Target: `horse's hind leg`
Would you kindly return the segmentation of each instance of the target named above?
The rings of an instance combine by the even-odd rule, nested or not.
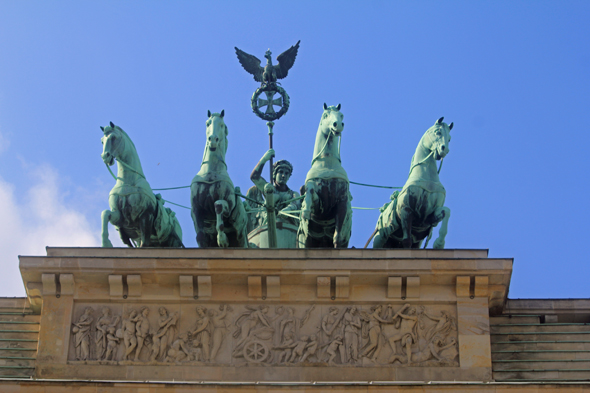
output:
[[[102,224],[101,233],[102,243],[102,247],[109,248],[114,247],[109,239],[108,228],[109,221],[112,225],[117,226],[121,217],[120,212],[116,210],[114,211],[108,210],[104,210],[101,215]]]
[[[347,214],[348,212],[347,207],[348,201],[347,199],[339,202],[337,206],[337,210],[335,220],[335,228],[333,240],[334,248],[346,248],[348,245],[348,238],[350,230],[350,219]]]
[[[141,242],[140,247],[150,247],[151,238],[153,227],[154,216],[150,211],[146,211],[140,218],[140,222],[139,224],[141,236]]]
[[[436,209],[435,215],[438,217],[442,214],[442,221],[441,226],[439,230],[439,237],[435,241],[433,247],[435,249],[443,249],[445,245],[445,238],[448,232],[448,222],[450,218],[450,208],[443,206]]]
[[[376,230],[377,233],[376,234],[374,237],[373,242],[373,248],[384,248],[387,237],[381,235],[380,232],[381,231]]]
[[[402,241],[403,247],[408,249],[412,247],[412,230],[413,214],[411,208],[403,207],[400,212],[400,220],[402,228],[403,234]]]
[[[219,200],[215,202],[216,222],[217,236],[217,240],[219,247],[225,248],[229,247],[229,242],[227,236],[224,231],[223,217],[229,215],[229,209],[227,201],[223,200]]]

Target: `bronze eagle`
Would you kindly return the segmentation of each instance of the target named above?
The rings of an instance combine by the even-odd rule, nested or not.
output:
[[[267,59],[267,63],[265,67],[261,67],[261,62],[258,58],[243,51],[235,47],[236,52],[238,59],[245,70],[253,75],[255,81],[260,82],[262,86],[274,83],[279,79],[285,78],[293,65],[299,48],[300,40],[295,44],[277,57],[278,64],[273,66],[271,57],[272,51],[267,50],[264,57]]]

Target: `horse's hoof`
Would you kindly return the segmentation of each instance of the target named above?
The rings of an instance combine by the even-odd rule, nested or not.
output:
[[[219,247],[226,248],[230,247],[229,246],[229,243],[227,237],[224,232],[219,232],[217,238]]]
[[[104,240],[104,238],[102,242],[102,247],[105,248],[113,248],[113,246],[110,240],[108,239]]]
[[[436,249],[444,249],[445,243],[445,241],[443,240],[437,239],[434,243],[433,248]]]

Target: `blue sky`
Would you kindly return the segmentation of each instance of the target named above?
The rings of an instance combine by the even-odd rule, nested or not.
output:
[[[453,138],[441,174],[451,212],[446,248],[489,248],[491,257],[515,257],[510,297],[587,297],[589,210],[588,161],[589,133],[584,125],[588,121],[590,97],[590,3],[586,1],[456,1],[278,2],[0,1],[0,236],[1,296],[24,296],[16,255],[43,255],[45,246],[90,246],[99,244],[100,216],[114,182],[101,159],[100,127],[112,120],[133,138],[152,188],[186,186],[198,170],[204,147],[206,112],[225,110],[229,133],[228,168],[234,183],[245,190],[251,185],[249,174],[268,146],[265,123],[251,113],[250,98],[258,84],[239,66],[233,46],[261,58],[268,47],[275,56],[301,39],[301,47],[295,65],[282,85],[292,98],[289,111],[275,126],[276,157],[290,160],[295,168],[289,185],[298,191],[309,168],[323,103],[342,106],[346,124],[342,139],[342,163],[352,181],[393,186],[404,185],[413,152],[422,134],[441,116],[454,123]],[[362,247],[374,229],[377,211],[354,211],[351,246]],[[389,200],[390,191],[351,185],[354,206],[379,207]],[[197,247],[190,212],[174,207],[183,229],[185,246]],[[189,190],[164,192],[164,198],[188,206]]]

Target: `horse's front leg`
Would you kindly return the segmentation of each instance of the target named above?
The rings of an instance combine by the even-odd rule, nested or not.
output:
[[[441,226],[439,230],[439,237],[435,241],[433,247],[435,249],[443,249],[445,245],[445,238],[448,232],[448,222],[450,218],[450,209],[444,206],[442,207],[438,207],[435,212],[435,216],[439,218],[442,214],[442,221]]]
[[[312,194],[316,192],[313,188],[306,185],[306,190],[304,199],[302,204],[301,213],[302,217],[306,220],[310,220],[311,218],[313,200],[313,196]]]
[[[113,246],[109,238],[108,227],[109,221],[112,225],[117,226],[120,220],[121,216],[119,211],[104,210],[101,214],[102,224],[102,230],[101,234],[102,242],[102,247],[107,248],[112,248]]]
[[[229,216],[229,209],[228,202],[224,200],[219,200],[215,202],[216,222],[217,236],[217,240],[219,247],[225,248],[229,247],[229,242],[227,236],[224,231],[224,225],[223,218]]]

